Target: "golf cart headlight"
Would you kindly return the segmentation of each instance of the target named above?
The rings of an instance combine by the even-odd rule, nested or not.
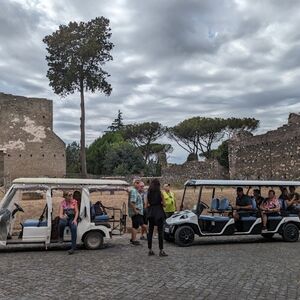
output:
[[[185,214],[181,216],[180,219],[187,219],[189,217]]]

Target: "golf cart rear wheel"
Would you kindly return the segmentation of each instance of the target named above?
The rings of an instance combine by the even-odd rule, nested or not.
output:
[[[95,250],[101,248],[103,245],[103,235],[98,231],[92,231],[88,233],[87,234],[84,239],[84,244],[86,248],[87,249],[91,250]]]
[[[175,243],[180,246],[185,247],[192,245],[194,240],[195,234],[193,229],[189,226],[185,225],[178,228],[175,233]]]
[[[299,237],[299,231],[298,227],[294,224],[293,223],[289,223],[284,226],[282,236],[283,236],[283,240],[289,242],[294,242],[298,241]]]
[[[274,235],[274,233],[262,233],[262,236],[266,239],[272,239]]]

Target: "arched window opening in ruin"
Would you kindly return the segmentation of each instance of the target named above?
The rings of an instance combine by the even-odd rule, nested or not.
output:
[[[43,157],[46,155],[42,154],[42,158]]]
[[[21,153],[20,155],[19,153],[19,157],[22,157]]]
[[[30,154],[30,158],[31,157],[34,155]]]

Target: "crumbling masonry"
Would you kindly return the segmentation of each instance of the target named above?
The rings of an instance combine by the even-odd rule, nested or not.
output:
[[[66,170],[65,144],[53,131],[53,112],[52,101],[46,99],[32,98],[28,98],[0,93],[0,184],[6,176],[12,179],[19,177],[34,177],[39,176],[60,177],[65,176]]]
[[[289,117],[288,123],[277,129],[273,130],[261,135],[254,136],[250,133],[242,133],[236,136],[229,144],[229,170],[231,179],[260,179],[265,180],[269,179],[288,180],[300,180],[300,115],[292,113]]]

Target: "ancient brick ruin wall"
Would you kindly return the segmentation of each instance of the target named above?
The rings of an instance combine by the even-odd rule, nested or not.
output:
[[[205,161],[193,161],[187,162],[181,165],[172,164],[167,167],[162,169],[162,180],[171,184],[182,184],[186,181],[190,179],[228,179],[228,171],[223,167],[219,164],[217,160],[207,160]]]
[[[229,143],[229,151],[230,179],[276,179],[281,180],[288,179],[293,180],[300,179],[300,114],[291,114],[289,117],[288,124],[284,125],[276,130],[270,131],[265,134],[254,136],[251,134],[242,134],[238,136]]]
[[[5,153],[4,151],[0,149],[0,185],[3,185],[4,179],[3,181],[4,177],[5,171],[4,169],[4,165]]]
[[[9,175],[11,179],[19,177],[49,176],[50,177],[61,177],[65,175],[66,171],[65,144],[53,131],[53,112],[52,101],[46,99],[28,98],[0,93],[0,148],[6,150],[5,165],[5,175]]]

